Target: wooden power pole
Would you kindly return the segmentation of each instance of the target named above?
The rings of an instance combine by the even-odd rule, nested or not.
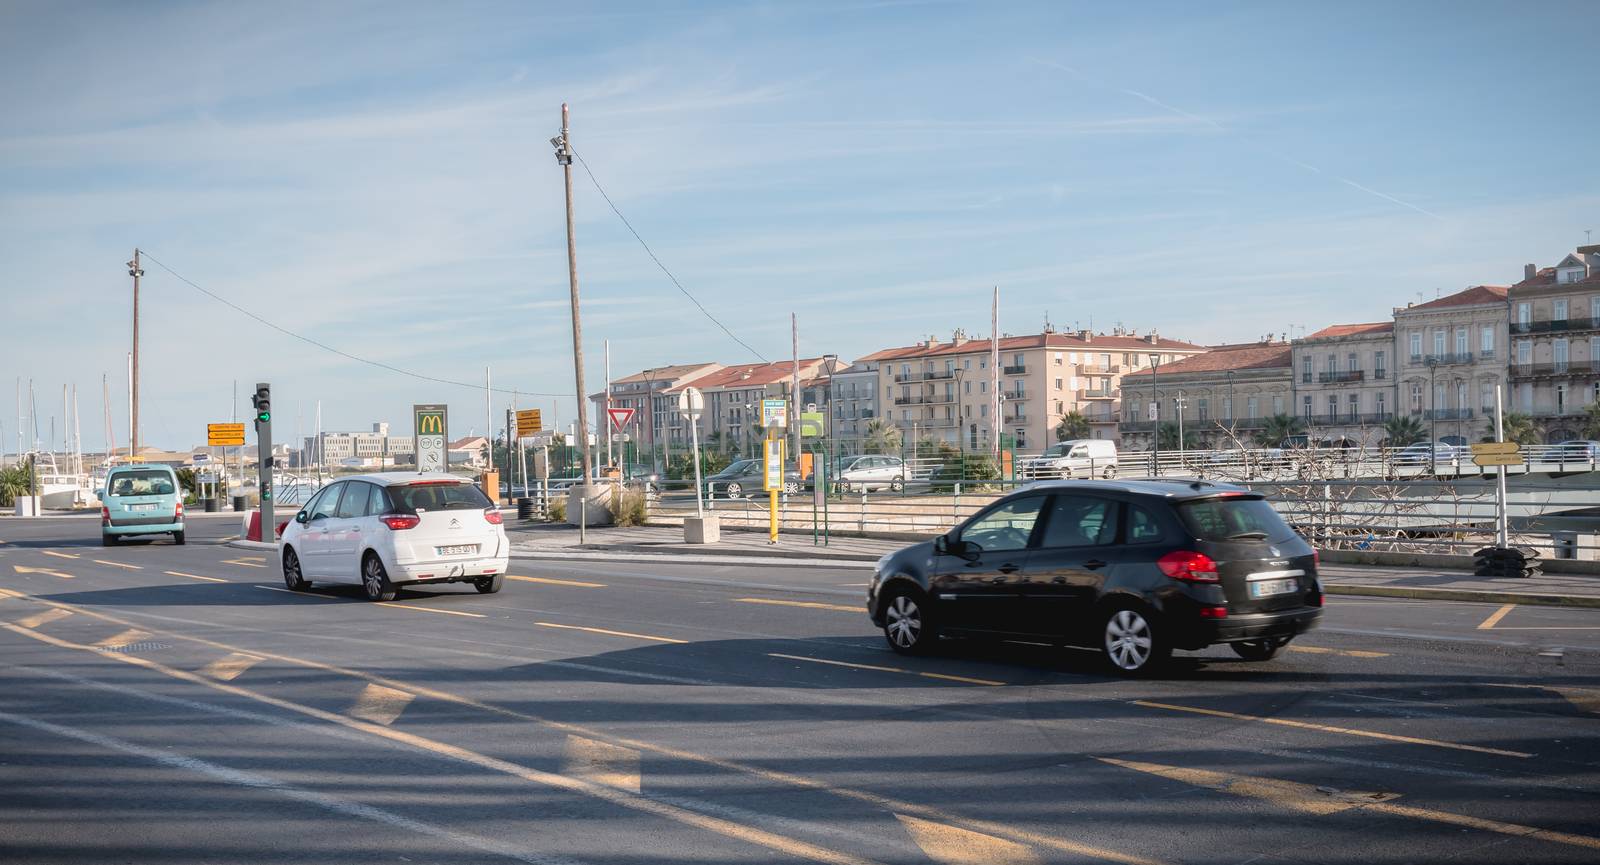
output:
[[[564,169],[567,241],[574,369],[577,394],[577,433],[580,456],[582,485],[591,483],[591,455],[588,441],[587,400],[584,376],[578,276],[576,261],[572,169],[573,156],[569,136],[569,107],[563,102],[561,112],[561,131],[559,137],[553,140],[558,161]]]
[[[130,396],[131,410],[130,427],[130,458],[136,457],[140,448],[139,423],[139,387],[140,383],[139,370],[139,320],[140,280],[144,273],[140,265],[140,252],[136,247],[132,261],[127,263],[133,282],[131,373]]]

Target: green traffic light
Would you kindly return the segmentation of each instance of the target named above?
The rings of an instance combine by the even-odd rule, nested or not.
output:
[[[263,423],[270,422],[271,416],[269,411],[262,411],[258,413],[256,421],[259,423]]]

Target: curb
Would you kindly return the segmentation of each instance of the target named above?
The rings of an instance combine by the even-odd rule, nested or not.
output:
[[[276,551],[278,548],[278,544],[272,543],[239,539],[233,539],[224,542],[226,546],[244,549],[263,551]]]
[[[1476,602],[1567,607],[1574,608],[1600,608],[1600,596],[1559,595],[1527,592],[1505,592],[1482,590],[1404,587],[1400,586],[1371,586],[1331,584],[1324,582],[1323,587],[1325,594]]]

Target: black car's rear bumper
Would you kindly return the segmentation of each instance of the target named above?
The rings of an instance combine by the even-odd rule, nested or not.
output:
[[[1281,611],[1232,615],[1225,619],[1189,622],[1175,637],[1176,648],[1195,649],[1218,643],[1251,641],[1269,638],[1290,638],[1313,629],[1319,624],[1322,609],[1318,607],[1304,607]]]

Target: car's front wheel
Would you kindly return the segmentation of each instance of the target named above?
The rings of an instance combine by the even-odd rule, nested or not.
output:
[[[1113,465],[1105,468],[1103,472],[1103,478],[1108,479],[1114,479],[1117,475],[1117,467]]]
[[[397,593],[397,589],[389,580],[381,560],[376,554],[368,554],[362,562],[362,584],[366,596],[370,601],[383,602],[392,601]]]
[[[286,547],[283,552],[282,561],[283,578],[286,586],[289,590],[299,592],[308,591],[311,587],[310,581],[304,579],[300,563],[294,549]]]
[[[743,491],[741,484],[734,482],[727,485],[725,489],[726,496],[731,499],[740,497]]]
[[[1230,647],[1241,659],[1248,661],[1265,661],[1273,659],[1290,643],[1289,639],[1278,638],[1255,641],[1229,643]]]
[[[1105,618],[1103,630],[1103,645],[1106,659],[1115,671],[1130,676],[1146,674],[1162,665],[1170,655],[1170,648],[1165,642],[1153,615],[1146,610],[1128,606],[1114,608]]]
[[[797,494],[800,490],[800,484],[795,481],[790,481],[785,483],[784,488],[784,492],[787,494]]]
[[[938,640],[938,630],[931,620],[921,597],[908,591],[900,591],[886,599],[883,630],[890,647],[897,653],[912,655],[927,653]]]

